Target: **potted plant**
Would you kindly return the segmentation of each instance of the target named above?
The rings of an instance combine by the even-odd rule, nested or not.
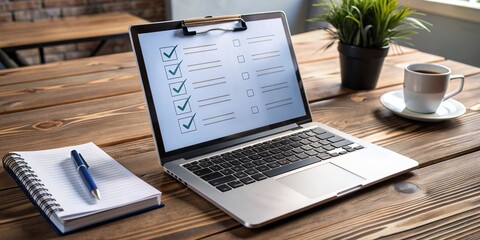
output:
[[[340,59],[342,82],[342,86],[347,88],[359,90],[375,88],[380,74],[384,59],[387,55],[391,44],[396,44],[400,41],[409,41],[409,35],[416,34],[418,29],[430,30],[425,26],[430,24],[412,16],[421,14],[404,6],[399,5],[398,0],[326,0],[327,2],[312,5],[323,7],[323,11],[320,16],[308,20],[314,22],[329,22],[334,28],[322,28],[329,33],[330,41],[324,48],[326,49],[332,46],[335,42],[339,41],[338,48]]]

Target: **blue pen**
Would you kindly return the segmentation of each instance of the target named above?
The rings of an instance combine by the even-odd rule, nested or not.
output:
[[[100,192],[95,183],[91,175],[88,170],[88,165],[83,157],[76,150],[72,150],[71,153],[71,157],[74,161],[78,171],[81,177],[88,189],[95,198],[99,200],[101,199],[100,194]]]

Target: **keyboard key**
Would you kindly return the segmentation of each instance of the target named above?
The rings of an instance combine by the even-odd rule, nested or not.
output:
[[[328,151],[335,149],[336,148],[330,145],[326,145],[322,147],[324,148],[324,149]]]
[[[267,152],[263,152],[257,154],[262,157],[267,157],[271,155],[270,153],[266,151]]]
[[[271,157],[267,157],[263,159],[265,162],[273,162],[277,160],[275,158],[270,156]]]
[[[319,158],[315,157],[311,157],[300,161],[296,162],[286,165],[276,168],[269,170],[270,171],[263,172],[266,176],[271,177],[290,171],[296,169],[315,163],[321,161]]]
[[[316,148],[315,151],[319,153],[322,153],[328,151],[323,148]]]
[[[312,146],[314,148],[319,148],[323,145],[317,142],[315,142],[309,145]]]
[[[310,136],[315,136],[316,134],[316,133],[312,131],[309,131],[305,133]]]
[[[331,158],[331,156],[326,153],[323,153],[317,156],[317,157],[323,160],[325,160]]]
[[[245,184],[250,184],[256,181],[250,177],[244,177],[246,178],[242,178],[239,180]]]
[[[337,136],[335,136],[331,138],[326,139],[330,142],[333,143],[338,142],[344,140],[344,138]]]
[[[257,160],[253,162],[256,166],[258,166],[266,164],[266,162],[262,160]]]
[[[240,152],[235,152],[235,150],[232,154],[233,157],[237,159],[244,157],[244,155]]]
[[[245,167],[243,168],[250,169],[255,167],[255,164],[251,163],[246,163],[241,166]]]
[[[304,151],[304,150],[300,148],[296,148],[292,150],[294,153],[303,153]]]
[[[300,141],[301,144],[306,145],[311,143],[312,142],[307,139],[304,139]]]
[[[286,158],[287,157],[295,155],[295,153],[291,151],[285,151],[287,152],[283,152],[283,154]]]
[[[268,166],[264,165],[260,166],[259,166],[255,168],[257,170],[261,172],[262,172],[266,171],[270,169]]]
[[[337,152],[333,152],[328,154],[333,157],[339,156],[339,153]]]
[[[234,173],[233,175],[238,178],[240,179],[241,178],[247,177],[248,175],[246,173],[242,172],[236,172],[238,173]]]
[[[224,168],[228,168],[233,166],[233,165],[227,162],[222,162],[224,163],[218,164]]]
[[[316,129],[312,129],[311,131],[319,135],[326,132],[326,131],[320,128],[314,128]]]
[[[271,168],[275,168],[280,166],[281,165],[275,162],[270,162],[272,163],[268,163],[267,166]]]
[[[323,145],[327,145],[331,143],[330,142],[326,140],[321,140],[317,142],[321,144]]]
[[[260,173],[250,176],[257,181],[259,181],[263,180],[267,178],[266,176]]]
[[[225,170],[221,170],[220,173],[222,173],[224,175],[230,175],[236,172],[230,169],[223,169]]]
[[[285,156],[281,153],[279,154],[277,154],[273,156],[274,158],[278,160],[281,159],[285,158]]]
[[[231,190],[232,188],[224,184],[222,185],[220,185],[216,187],[216,188],[222,192],[225,192]]]
[[[219,170],[224,169],[220,166],[218,165],[214,165],[209,168],[213,171],[221,171]]]
[[[282,150],[278,149],[271,149],[269,152],[272,154],[277,154],[282,152]]]
[[[194,171],[196,171],[201,169],[203,168],[196,164],[194,165],[189,166],[191,167],[187,167],[187,169],[193,172]]]
[[[319,139],[316,137],[313,136],[307,139],[311,142],[316,142],[320,140],[321,139]]]
[[[281,165],[285,165],[290,164],[290,161],[286,160],[287,159],[283,159],[276,162]]]
[[[316,136],[319,138],[323,140],[323,139],[327,139],[336,136],[331,133],[327,132],[324,133]]]
[[[259,172],[255,169],[249,169],[245,171],[246,174],[251,175],[257,174]]]
[[[228,185],[233,188],[237,188],[243,186],[244,184],[240,181],[231,181],[233,182],[229,182]]]
[[[216,186],[229,182],[236,180],[237,179],[233,176],[231,175],[227,175],[229,176],[226,176],[209,181],[210,184],[214,186]]]
[[[253,155],[257,153],[256,152],[252,150],[247,150],[243,151],[243,154],[247,156]]]
[[[314,156],[318,154],[317,151],[313,150],[312,150],[305,152],[305,153],[310,156]]]
[[[302,139],[297,136],[291,136],[289,139],[293,141],[298,141]]]
[[[236,172],[238,172],[246,170],[244,167],[240,166],[235,166],[230,169]]]
[[[300,148],[306,151],[313,149],[314,148],[309,145],[305,145]]]
[[[252,160],[257,160],[262,158],[262,157],[256,154],[255,155],[251,155],[247,158],[250,158]]]
[[[224,162],[224,160],[220,158],[217,158],[213,159],[213,156],[211,161],[216,164],[220,164]]]
[[[242,163],[241,162],[237,160],[232,160],[234,161],[230,161],[230,165],[231,164],[235,166],[241,165]]]
[[[210,161],[205,161],[207,162],[203,162],[199,163],[199,166],[204,167],[204,168],[212,166],[214,164]]]
[[[290,146],[294,148],[296,148],[301,146],[303,145],[298,142],[294,142],[296,143],[291,143]]]
[[[300,160],[301,159],[296,156],[292,156],[288,157],[285,159],[291,162],[295,162]]]
[[[247,163],[251,161],[252,160],[246,157],[243,158],[239,159],[239,161],[243,163]]]
[[[201,169],[193,172],[195,174],[199,176],[202,176],[213,172],[212,170],[208,168],[203,168],[205,169]]]
[[[310,157],[306,154],[304,153],[303,153],[296,154],[297,157],[301,159],[304,159]]]
[[[297,136],[303,139],[309,138],[309,136],[304,133],[301,133]]]
[[[334,143],[332,143],[332,147],[333,146],[337,148],[349,145],[353,143],[352,141],[349,141],[345,139],[342,139],[344,140]]]
[[[223,159],[227,161],[231,161],[236,159],[234,157],[230,155],[225,155],[227,156],[222,156]]]
[[[213,172],[215,173],[208,174],[201,177],[203,180],[208,181],[224,176],[222,174],[218,172]]]

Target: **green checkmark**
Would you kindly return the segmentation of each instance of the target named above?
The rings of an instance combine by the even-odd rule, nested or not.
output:
[[[173,75],[177,75],[176,74],[180,67],[180,65],[183,61],[183,60],[179,63],[178,64],[174,70],[175,71],[169,70],[168,71],[169,73]]]
[[[178,88],[179,89],[175,88],[172,88],[174,92],[178,93],[176,94],[180,93],[180,92],[184,85],[187,79],[185,79]]]
[[[189,129],[191,126],[193,122],[194,118],[196,114],[196,112],[191,118],[188,124],[189,125],[183,124],[182,123],[183,127],[185,127],[187,129]]]
[[[168,54],[164,52],[163,53],[167,58],[171,58],[174,52],[175,52],[175,48],[176,49],[178,45],[177,44],[169,54]]]
[[[182,105],[184,106],[178,106],[176,107],[182,111],[184,111],[188,103],[191,96],[189,96],[186,100],[184,104]]]

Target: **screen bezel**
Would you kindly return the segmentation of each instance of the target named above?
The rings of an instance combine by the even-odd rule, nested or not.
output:
[[[153,131],[153,136],[156,143],[162,165],[170,161],[182,158],[186,159],[232,146],[252,140],[252,136],[256,135],[260,137],[264,135],[258,133],[276,129],[282,129],[286,126],[298,124],[298,125],[312,121],[311,114],[303,85],[290,36],[289,30],[284,12],[269,12],[267,13],[246,14],[241,16],[248,26],[248,22],[253,21],[278,18],[281,19],[291,55],[292,60],[306,115],[296,118],[245,131],[205,142],[166,152],[163,141],[149,81],[139,39],[139,34],[162,31],[180,29],[182,28],[182,21],[171,21],[131,26],[129,31],[136,58],[148,111]]]

